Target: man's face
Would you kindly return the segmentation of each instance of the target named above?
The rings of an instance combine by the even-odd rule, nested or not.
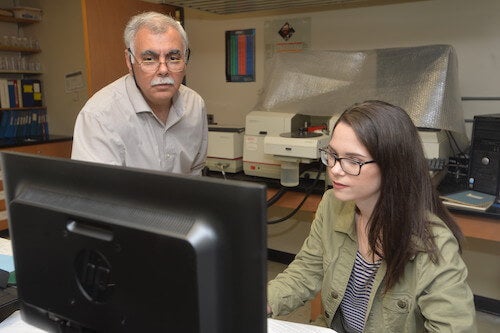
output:
[[[148,28],[142,28],[136,33],[131,56],[126,50],[126,60],[130,73],[134,74],[137,83],[145,99],[151,107],[160,106],[166,106],[170,107],[172,98],[178,90],[181,84],[185,74],[185,65],[180,72],[173,72],[167,68],[165,61],[182,59],[186,61],[184,53],[184,46],[180,35],[175,29],[171,28],[164,33],[158,34],[153,34]],[[156,60],[161,62],[157,70],[146,70],[146,66],[139,64],[145,60]],[[135,62],[131,62],[135,56]]]

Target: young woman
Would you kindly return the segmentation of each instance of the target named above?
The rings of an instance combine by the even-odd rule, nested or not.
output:
[[[350,107],[342,114],[335,126],[329,145],[320,151],[333,188],[326,191],[320,203],[308,237],[293,262],[268,285],[268,312],[278,315],[287,314],[315,296],[321,290],[325,324],[339,332],[475,332],[475,311],[472,293],[466,281],[467,269],[460,255],[463,237],[459,228],[441,202],[431,182],[418,131],[405,111],[400,108],[381,101],[367,101]]]

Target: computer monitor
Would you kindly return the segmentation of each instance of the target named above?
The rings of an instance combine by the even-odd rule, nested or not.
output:
[[[23,320],[47,331],[141,332],[254,333],[266,332],[266,190],[264,185],[239,181],[227,181],[205,177],[175,175],[71,160],[3,152],[2,165],[18,290]]]

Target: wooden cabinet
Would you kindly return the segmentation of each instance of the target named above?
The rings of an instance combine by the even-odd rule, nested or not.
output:
[[[183,16],[183,8],[164,4],[133,0],[82,0],[84,37],[86,59],[88,92],[90,96],[103,87],[127,73],[128,71],[125,60],[125,48],[123,42],[123,30],[126,24],[131,17],[141,12],[150,11],[154,11],[169,14],[174,17],[178,17],[182,22]],[[175,13],[179,11],[178,15]]]
[[[452,212],[452,214],[465,236],[489,241],[500,242],[500,223],[498,219],[463,213]],[[304,195],[304,193],[288,191],[275,205],[292,209],[298,206]],[[315,212],[318,205],[321,199],[321,195],[315,194],[311,194],[302,207],[301,210],[312,212]],[[276,189],[268,188],[268,198],[272,197],[277,191]]]
[[[70,158],[71,154],[72,140],[68,138],[69,139],[65,139],[55,140],[47,142],[34,144],[22,145],[4,148],[0,148],[0,152],[5,151],[11,151],[24,153],[41,155],[55,157]],[[3,188],[3,184],[0,178],[0,230],[4,230],[8,228],[6,209],[5,202],[5,198]]]

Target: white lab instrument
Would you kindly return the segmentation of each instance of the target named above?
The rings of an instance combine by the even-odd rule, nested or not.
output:
[[[326,146],[329,143],[330,135],[320,132],[300,132],[283,133],[278,136],[273,136],[269,135],[264,138],[264,153],[271,154],[277,159],[281,161],[281,175],[280,180],[282,185],[291,187],[299,185],[299,169],[300,163],[311,163],[320,159],[319,149]]]
[[[244,128],[235,126],[210,125],[208,135],[208,146],[206,164],[210,171],[214,171],[236,173],[243,170],[243,146]]]
[[[259,111],[251,111],[246,118],[245,135],[244,140],[243,167],[245,174],[249,175],[269,178],[280,179],[283,186],[297,186],[299,182],[299,167],[301,163],[311,163],[319,160],[319,148],[326,146],[329,140],[327,127],[331,125],[331,117],[314,117],[300,114],[281,112]],[[317,132],[310,132],[314,121],[321,125]]]
[[[425,156],[427,159],[440,158],[448,159],[449,156],[453,156],[453,152],[451,150],[450,142],[445,130],[429,130],[419,129],[419,133],[422,143],[424,151]]]
[[[292,113],[261,111],[252,111],[247,114],[246,119],[243,152],[243,169],[246,175],[264,177],[269,178],[280,179],[281,175],[281,162],[272,155],[264,153],[264,138],[268,135],[277,136],[282,133],[298,131],[311,117]]]

